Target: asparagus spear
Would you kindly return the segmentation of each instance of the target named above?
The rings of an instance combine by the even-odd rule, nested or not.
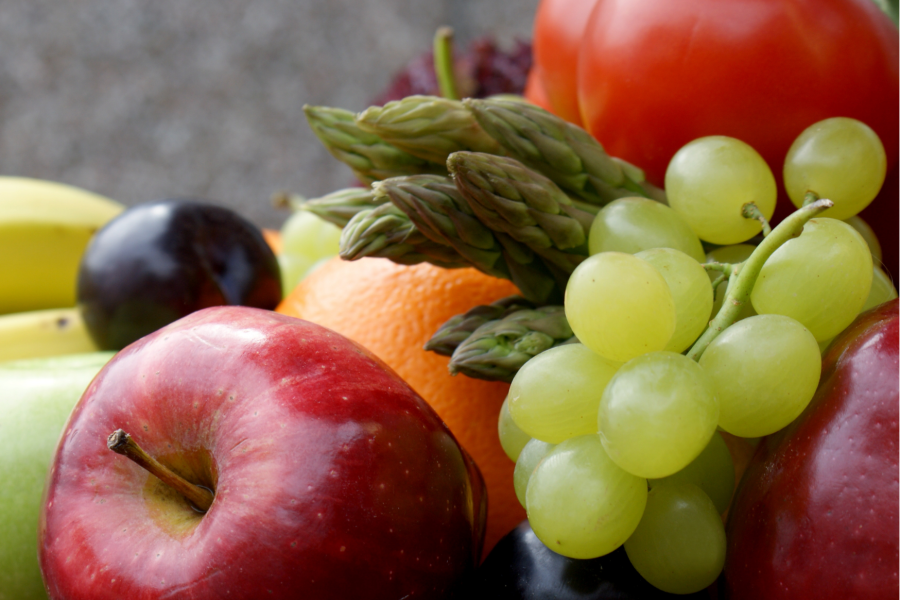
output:
[[[489,275],[510,279],[528,299],[538,303],[545,303],[562,297],[565,279],[538,258],[532,250],[504,233],[493,231],[478,219],[450,178],[431,175],[419,175],[388,179],[373,185],[376,198],[385,197],[406,214],[419,231],[434,242],[451,246],[474,267]]]
[[[516,311],[523,309],[535,309],[535,304],[518,295],[514,295],[496,301],[487,305],[479,305],[462,314],[454,316],[440,327],[425,345],[424,349],[442,355],[451,356],[459,344],[469,337],[471,333],[486,322],[498,320]]]
[[[431,96],[414,95],[388,103],[382,107],[374,106],[357,115],[356,122],[360,129],[374,135],[390,144],[424,160],[443,165],[448,155],[459,150],[471,150],[499,154],[504,152],[499,143],[484,131],[470,111],[459,101]]]
[[[342,228],[359,212],[373,208],[383,203],[384,199],[376,199],[373,192],[370,188],[352,187],[333,192],[319,198],[307,199],[297,196],[281,195],[275,201],[296,211],[302,210],[310,212],[325,220]]]
[[[451,246],[433,241],[421,233],[403,212],[389,202],[359,212],[347,223],[341,234],[339,255],[346,260],[357,260],[364,257],[380,257],[387,258],[399,264],[411,265],[426,262],[445,268],[457,268],[470,266]]]
[[[462,102],[470,110],[484,130],[502,145],[507,154],[547,176],[570,194],[589,203],[603,205],[617,198],[638,195],[658,198],[660,190],[646,183],[643,172],[630,163],[608,155],[599,142],[583,129],[533,105],[504,99],[467,99]]]
[[[397,176],[425,173],[447,173],[442,160],[435,163],[408,153],[386,142],[376,135],[360,128],[356,122],[356,116],[353,112],[336,108],[305,105],[303,108],[310,126],[314,133],[334,157],[348,165],[360,181],[368,185],[375,181]]]
[[[515,374],[527,360],[548,349],[566,343],[577,342],[567,321],[562,306],[545,306],[537,309],[521,309],[510,313],[501,319],[489,321],[475,329],[454,351],[449,364],[451,374],[461,373],[474,378],[511,382]]]
[[[491,229],[504,232],[527,246],[566,273],[570,273],[588,254],[587,238],[597,207],[572,200],[549,179],[512,158],[473,152],[456,152],[449,157],[447,163],[456,185],[477,217]]]

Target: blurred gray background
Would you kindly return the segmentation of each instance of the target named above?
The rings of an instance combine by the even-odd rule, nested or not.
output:
[[[435,30],[442,25],[453,26],[458,46],[490,33],[504,49],[517,40],[529,41],[537,0],[502,2],[481,0],[195,0],[0,0],[0,174],[50,179],[76,185],[129,204],[175,196],[201,197],[232,207],[261,226],[279,227],[288,214],[271,206],[271,194],[285,190],[313,197],[347,185],[352,180],[349,170],[330,156],[311,133],[301,110],[306,103],[361,110],[390,83],[392,76],[414,57],[430,49]]]

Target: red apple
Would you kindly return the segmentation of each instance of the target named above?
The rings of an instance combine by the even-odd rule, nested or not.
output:
[[[390,369],[362,347],[321,326],[259,309],[232,306],[204,309],[144,337],[117,354],[86,391],[66,425],[49,474],[39,534],[41,570],[51,599],[263,598],[443,598],[478,562],[484,526],[485,500],[482,476],[432,409]],[[119,427],[127,431],[148,454],[193,484],[211,489],[215,497],[207,512],[197,512],[185,498],[133,462],[106,449],[107,436]]]
[[[732,505],[727,530],[728,545],[724,582],[728,599],[776,600],[781,598],[897,600],[898,593],[898,303],[896,299],[862,315],[837,338],[824,357],[822,378],[817,393],[806,411],[784,431],[763,440],[746,471]]]

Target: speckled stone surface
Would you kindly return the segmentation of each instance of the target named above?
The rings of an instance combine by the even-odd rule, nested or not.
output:
[[[168,197],[199,197],[230,206],[263,227],[278,227],[288,214],[270,207],[271,194],[287,190],[313,197],[349,184],[350,171],[327,154],[309,130],[301,109],[305,102],[360,110],[389,83],[392,75],[418,53],[429,49],[434,31],[440,24],[453,26],[459,44],[491,32],[502,45],[529,38],[537,0],[504,3],[485,0],[151,0],[1,0],[0,5],[0,174],[45,178],[80,186],[129,204]]]

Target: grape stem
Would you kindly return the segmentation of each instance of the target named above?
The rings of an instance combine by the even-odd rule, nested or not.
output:
[[[720,284],[728,279],[734,270],[734,265],[728,263],[710,262],[702,265],[707,272],[719,271],[720,273],[711,283],[714,294]]]
[[[439,88],[440,95],[444,98],[451,100],[459,100],[456,82],[453,55],[453,29],[443,25],[437,29],[433,42],[434,68]]]
[[[705,331],[687,353],[687,357],[698,361],[705,350],[719,334],[736,321],[743,305],[749,300],[750,294],[765,262],[783,244],[801,234],[804,226],[810,219],[834,205],[831,200],[821,199],[804,206],[793,213],[772,230],[757,247],[746,261],[731,266],[730,280],[721,309]]]
[[[758,220],[762,225],[762,233],[763,237],[767,237],[771,232],[771,226],[766,218],[754,202],[750,202],[742,205],[742,216],[747,219],[751,219]]]
[[[711,283],[712,289],[714,295],[716,293],[717,289],[721,283],[729,279],[729,276],[724,273],[722,273],[714,279]]]
[[[719,271],[723,273],[728,273],[733,270],[734,265],[727,263],[722,263],[713,261],[711,262],[705,263],[702,265],[706,271]]]
[[[809,189],[804,196],[803,206],[806,206],[818,200],[819,200],[819,195]]]

